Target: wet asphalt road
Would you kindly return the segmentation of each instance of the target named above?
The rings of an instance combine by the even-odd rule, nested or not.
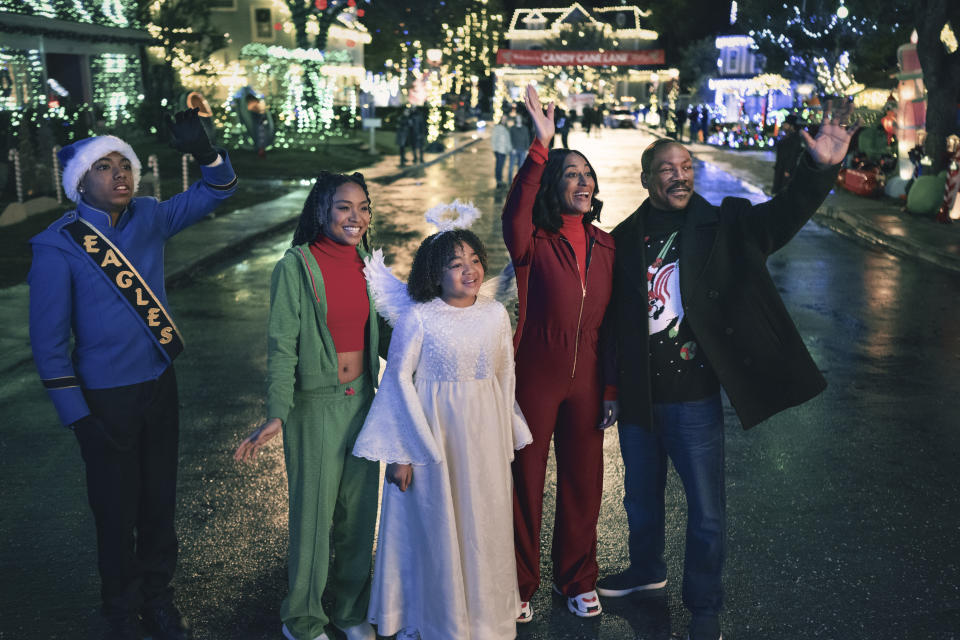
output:
[[[723,636],[729,640],[780,638],[960,639],[960,495],[956,473],[960,426],[956,386],[960,378],[960,284],[955,275],[859,246],[811,223],[768,264],[796,323],[830,385],[821,396],[746,433],[727,407],[728,552]],[[290,238],[269,240],[170,292],[171,304],[188,346],[177,362],[182,418],[178,523],[182,543],[177,582],[178,601],[202,640],[280,638],[277,610],[285,591],[286,488],[280,443],[271,445],[255,466],[236,465],[231,456],[235,447],[264,414],[265,318],[270,273]],[[3,496],[0,520],[0,639],[96,637],[98,592],[93,527],[86,503],[81,460],[72,435],[62,430],[29,362],[3,376],[0,398],[0,484]],[[492,152],[485,141],[415,175],[371,187],[377,233],[401,276],[408,271],[412,250],[430,229],[421,214],[430,205],[457,197],[472,199],[486,214],[474,227],[491,249],[491,264],[498,268],[507,260],[500,238],[499,212],[504,194],[493,189]],[[671,470],[667,501],[669,583],[662,597],[604,600],[605,614],[592,620],[575,619],[549,591],[553,484],[548,482],[543,543],[544,585],[533,601],[536,621],[519,629],[521,639],[666,639],[683,634],[688,619],[680,600],[685,507],[678,480]],[[639,156],[648,136],[623,130],[590,139],[575,131],[570,144],[584,151],[597,170],[607,230],[630,213],[646,195],[639,184]],[[605,492],[599,535],[601,575],[625,567],[626,524],[621,504],[622,465],[613,429],[606,437]],[[729,194],[764,199],[725,174],[698,165],[697,190],[713,202]]]

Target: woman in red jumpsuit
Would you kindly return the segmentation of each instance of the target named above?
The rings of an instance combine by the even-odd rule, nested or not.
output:
[[[519,296],[519,319],[514,341],[516,351],[517,399],[534,437],[533,443],[517,452],[513,465],[515,536],[519,589],[523,607],[518,623],[532,620],[531,598],[539,586],[540,535],[543,495],[550,439],[553,435],[557,467],[557,503],[552,552],[555,589],[566,597],[569,610],[584,618],[602,612],[595,588],[598,572],[596,557],[596,528],[601,503],[603,430],[616,420],[615,388],[609,387],[606,396],[602,370],[612,372],[612,366],[601,366],[600,329],[611,292],[615,245],[610,235],[590,223],[598,218],[602,202],[596,199],[597,183],[591,165],[581,153],[564,149],[547,151],[555,131],[552,102],[544,114],[534,87],[527,87],[526,104],[538,134],[514,182],[503,213],[503,237],[516,271]]]

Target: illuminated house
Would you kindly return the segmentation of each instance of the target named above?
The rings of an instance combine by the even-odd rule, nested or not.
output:
[[[370,35],[358,19],[357,10],[341,13],[329,29],[325,50],[321,52],[314,49],[297,49],[294,26],[287,3],[281,0],[209,0],[212,26],[227,35],[227,46],[215,52],[209,61],[205,61],[212,69],[180,65],[179,70],[182,83],[186,88],[209,91],[211,98],[222,100],[227,98],[241,86],[257,84],[256,68],[271,59],[322,63],[323,75],[336,81],[336,102],[349,102],[353,88],[364,76],[363,58],[364,46],[371,42]],[[311,43],[320,29],[315,19],[307,22],[306,31]],[[256,90],[267,94],[279,90],[276,81],[269,86],[254,86]],[[215,78],[213,83],[205,76],[212,71]]]
[[[349,9],[339,14],[328,30],[323,52],[312,47],[321,27],[314,14],[308,16],[304,31],[311,48],[298,48],[294,23],[287,3],[282,0],[209,0],[212,27],[226,35],[227,45],[202,61],[181,56],[172,63],[184,88],[204,93],[215,107],[214,122],[222,130],[224,144],[249,144],[249,112],[269,111],[271,127],[275,127],[274,147],[312,149],[325,138],[342,134],[344,128],[357,124],[361,83],[364,79],[363,50],[372,38],[360,21],[363,11],[353,3]],[[315,0],[318,10],[326,2]],[[250,102],[262,97],[260,104]],[[221,112],[216,109],[217,104],[225,109]]]
[[[132,120],[135,107],[143,100],[140,57],[141,46],[150,41],[150,36],[136,21],[136,0],[75,0],[69,3],[58,0],[0,0],[0,112],[41,107],[60,110],[68,117],[83,105],[93,105],[97,118],[108,126]]]
[[[504,37],[510,45],[498,52],[498,76],[512,99],[517,99],[523,87],[531,81],[546,84],[571,107],[580,102],[592,102],[594,97],[630,103],[634,100],[646,101],[651,90],[656,91],[661,84],[677,78],[677,70],[664,68],[664,51],[657,48],[658,33],[644,27],[644,21],[651,13],[634,6],[620,6],[588,9],[576,2],[566,7],[552,8],[516,9]]]
[[[791,107],[793,103],[793,90],[790,82],[779,75],[763,73],[764,58],[753,51],[754,41],[749,35],[723,35],[716,38],[716,46],[718,50],[717,76],[709,80],[709,89],[714,92],[715,113],[719,113],[724,121],[730,123],[745,120],[764,122],[768,120],[767,114],[772,111]]]

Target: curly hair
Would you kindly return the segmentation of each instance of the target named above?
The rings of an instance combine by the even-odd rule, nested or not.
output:
[[[575,150],[561,149],[554,149],[549,151],[540,186],[533,205],[533,222],[535,226],[553,232],[559,231],[562,226],[560,188],[565,160],[568,154],[575,153],[581,157],[594,175],[595,187],[590,210],[584,215],[582,220],[585,225],[600,219],[600,213],[603,203],[597,197],[599,186],[594,168],[583,154]]]
[[[333,198],[338,188],[349,181],[361,187],[369,203],[370,201],[369,192],[363,175],[357,171],[351,175],[321,171],[305,201],[291,245],[295,246],[311,242],[320,234],[324,224],[328,222],[333,203]],[[363,247],[368,250],[367,235],[365,232],[362,241]],[[372,219],[372,202],[371,204],[371,221]]]
[[[456,257],[456,249],[462,245],[467,245],[477,254],[485,273],[487,269],[487,253],[484,244],[476,234],[467,229],[455,229],[448,231],[436,233],[424,239],[416,252],[408,279],[407,290],[412,299],[417,302],[426,302],[442,295],[441,283],[446,266]]]

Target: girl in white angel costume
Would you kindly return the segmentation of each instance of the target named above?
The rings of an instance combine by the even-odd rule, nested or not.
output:
[[[515,381],[511,326],[505,307],[492,296],[497,280],[481,287],[486,267],[486,252],[478,236],[465,228],[479,213],[472,205],[456,202],[432,208],[426,215],[441,231],[423,240],[415,256],[408,285],[398,281],[384,264],[381,250],[367,261],[366,273],[377,306],[395,326],[379,391],[353,449],[356,456],[388,462],[368,619],[382,636],[428,640],[496,640],[516,637],[515,621],[520,612],[513,537],[511,460],[515,451],[533,440],[514,397]]]

